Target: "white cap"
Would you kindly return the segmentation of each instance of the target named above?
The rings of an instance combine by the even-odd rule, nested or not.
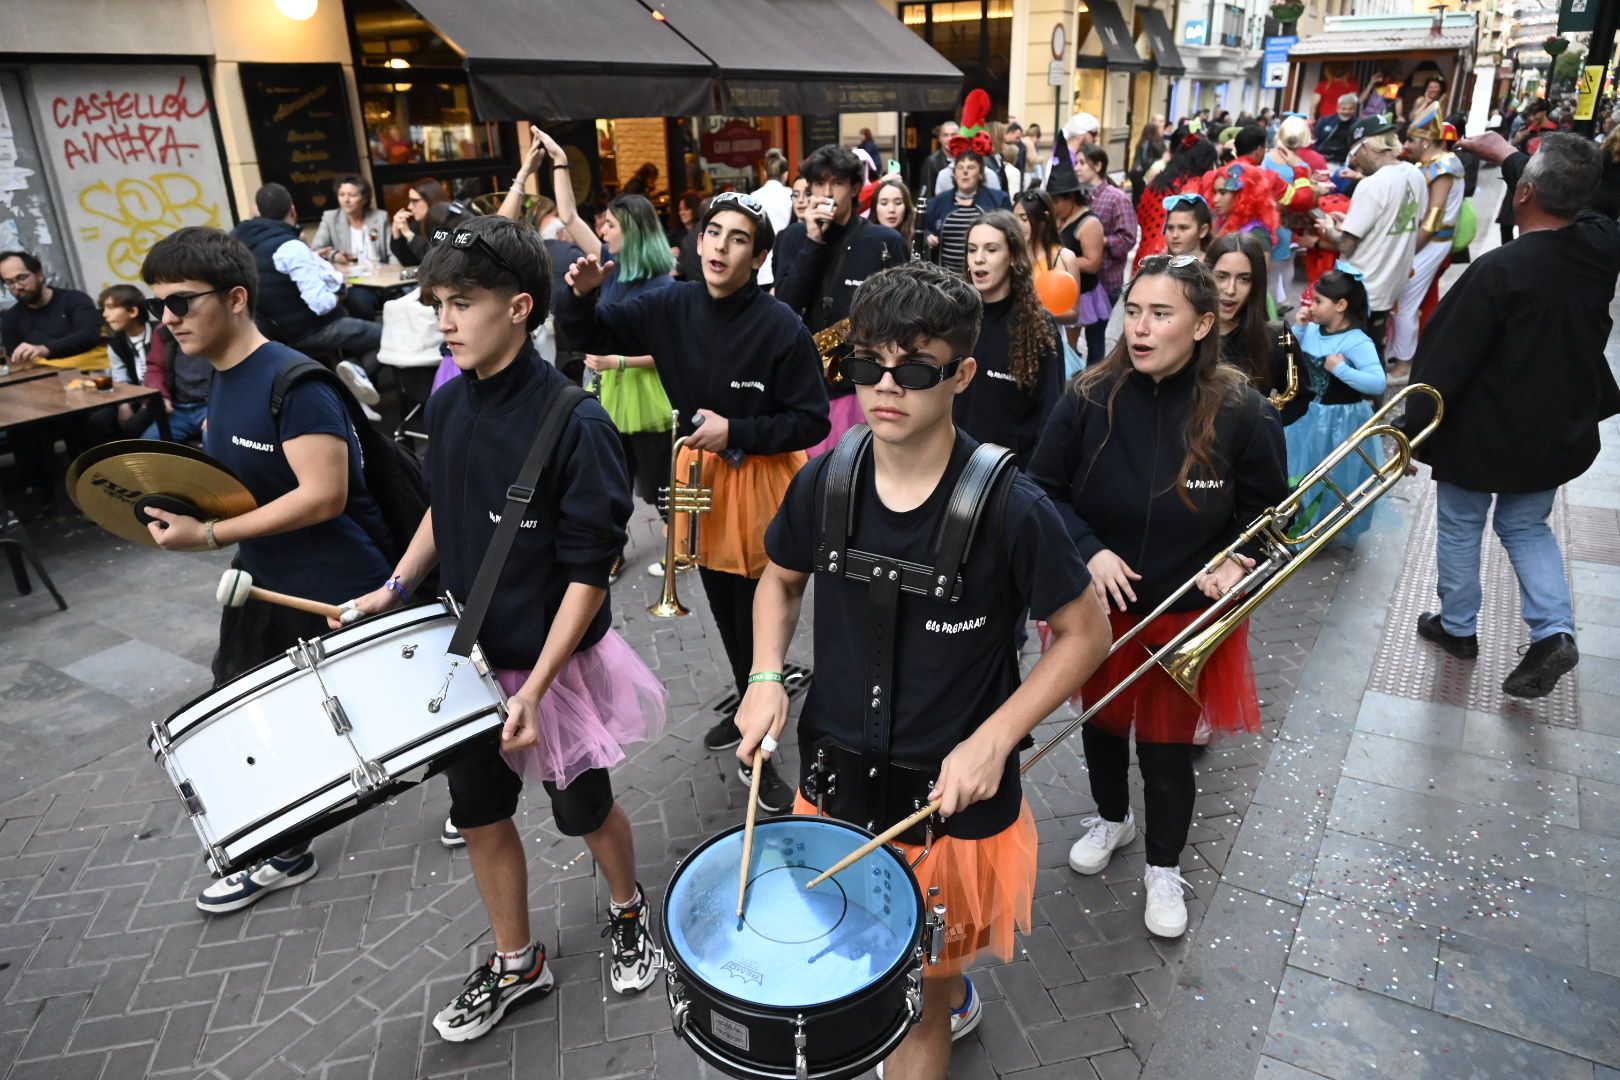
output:
[[[1100,129],[1100,122],[1096,116],[1086,112],[1077,112],[1064,124],[1063,131],[1065,138],[1071,139],[1087,134],[1096,134]]]

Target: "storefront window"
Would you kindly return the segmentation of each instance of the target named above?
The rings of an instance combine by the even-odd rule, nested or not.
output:
[[[1005,118],[1009,88],[1008,76],[1011,51],[1013,0],[926,0],[899,4],[900,19],[939,53],[963,71],[966,78],[964,90],[983,88],[991,97],[993,118]]]
[[[360,95],[371,163],[381,166],[480,160],[502,156],[497,125],[477,122],[472,111],[469,88],[463,83],[415,82],[361,84]]]
[[[357,49],[357,65],[364,67],[421,67],[434,66],[460,68],[463,59],[423,18],[394,0],[346,0]]]

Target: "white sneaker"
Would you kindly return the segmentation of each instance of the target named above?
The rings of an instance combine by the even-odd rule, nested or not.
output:
[[[651,563],[647,568],[647,573],[652,576],[660,578],[664,576],[664,565],[662,560]]]
[[[1134,839],[1136,832],[1133,815],[1129,813],[1122,822],[1111,822],[1101,816],[1095,815],[1083,819],[1081,825],[1088,827],[1088,831],[1072,845],[1068,859],[1070,867],[1078,873],[1089,875],[1096,874],[1106,867],[1114,851]]]
[[[1149,932],[1159,937],[1176,938],[1185,933],[1189,921],[1184,896],[1190,885],[1174,868],[1149,865],[1145,867],[1144,882],[1146,897],[1144,920]]]
[[[358,401],[365,405],[374,406],[380,402],[380,395],[362,367],[353,361],[343,360],[338,363],[335,369],[337,374]]]
[[[368,405],[362,403],[362,410],[368,421],[379,424],[382,420],[382,415],[375,409]]]
[[[441,845],[447,848],[465,847],[466,841],[450,818],[446,817],[439,837]]]

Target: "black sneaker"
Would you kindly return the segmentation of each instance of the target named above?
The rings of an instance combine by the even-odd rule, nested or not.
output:
[[[1446,653],[1463,660],[1473,660],[1477,658],[1479,649],[1477,635],[1460,636],[1451,634],[1443,628],[1440,614],[1425,612],[1417,620],[1417,632],[1420,637],[1439,645]]]
[[[624,563],[622,552],[615,560],[610,569],[608,576],[610,585],[618,582],[622,574]]]
[[[709,751],[720,751],[737,746],[741,740],[740,732],[736,725],[736,714],[734,710],[723,715],[719,721],[706,732],[703,738],[703,744]]]
[[[760,809],[772,814],[784,812],[794,804],[794,790],[782,780],[773,763],[767,760],[764,764],[757,801]],[[752,785],[752,770],[747,766],[739,763],[738,776],[745,785]]]
[[[495,955],[480,966],[465,980],[464,987],[454,1000],[434,1017],[433,1026],[443,1040],[454,1042],[470,1041],[485,1034],[497,1024],[514,1002],[530,992],[546,993],[554,986],[554,976],[547,965],[543,946],[536,943],[534,965],[526,972],[497,972]]]
[[[1524,649],[1522,659],[1502,685],[1505,694],[1523,698],[1541,698],[1551,693],[1562,676],[1578,664],[1579,654],[1574,638],[1568,633],[1559,633],[1530,644]]]
[[[638,902],[612,916],[602,932],[604,938],[611,938],[612,957],[610,983],[615,992],[626,995],[645,990],[655,980],[659,966],[659,955],[648,931],[648,916],[645,894],[637,883]]]
[[[199,909],[210,914],[222,914],[247,908],[275,891],[296,885],[313,876],[319,869],[313,853],[307,850],[299,853],[277,855],[248,869],[224,877],[212,884],[197,897],[196,903]]]

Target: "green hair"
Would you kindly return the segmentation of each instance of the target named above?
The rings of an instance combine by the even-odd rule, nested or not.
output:
[[[669,243],[660,225],[655,211],[649,200],[639,194],[626,194],[613,200],[607,208],[617,220],[622,233],[621,249],[615,259],[618,265],[618,280],[626,283],[640,281],[671,273],[675,264]]]

